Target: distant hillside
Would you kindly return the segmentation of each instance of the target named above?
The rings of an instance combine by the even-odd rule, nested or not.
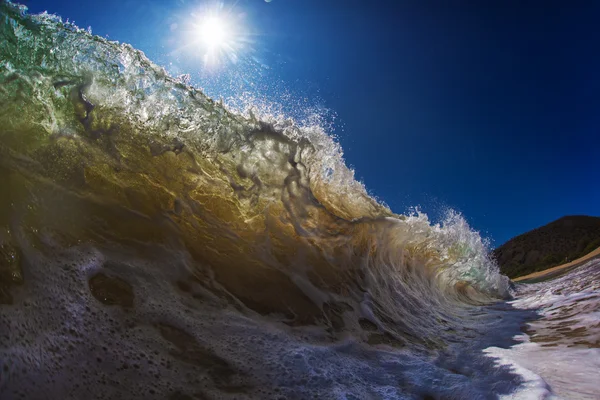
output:
[[[592,251],[600,246],[600,217],[580,216],[566,216],[551,223],[518,236],[512,239],[493,251],[502,272],[512,278],[549,268],[578,258]]]

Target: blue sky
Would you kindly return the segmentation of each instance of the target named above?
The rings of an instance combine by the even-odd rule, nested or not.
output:
[[[243,87],[288,106],[293,111],[299,103],[329,108],[337,115],[335,126],[348,163],[370,190],[398,213],[417,205],[434,216],[447,205],[462,212],[473,227],[500,244],[512,237],[567,214],[600,215],[600,28],[600,2],[445,1],[271,0],[241,0],[223,3],[248,30],[251,43],[242,57],[252,61],[208,71],[198,58],[177,50],[186,43],[179,31],[187,18],[207,2],[143,0],[64,1],[24,0],[32,12],[50,11],[83,27],[91,26],[95,34],[126,42],[144,51],[148,57],[171,70],[190,74],[195,84],[207,87],[211,95],[236,94],[226,82],[240,82]]]

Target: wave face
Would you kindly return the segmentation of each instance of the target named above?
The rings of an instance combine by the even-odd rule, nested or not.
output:
[[[74,348],[92,355],[93,368],[109,363],[126,377],[148,371],[163,377],[170,385],[143,389],[146,395],[170,390],[175,398],[194,398],[180,381],[188,374],[201,386],[211,382],[221,396],[304,398],[305,390],[322,397],[344,398],[342,387],[360,387],[356,370],[372,377],[374,386],[358,398],[414,397],[402,394],[450,390],[476,395],[490,389],[466,383],[420,357],[473,339],[463,332],[490,323],[478,310],[509,295],[509,283],[489,257],[487,245],[459,214],[449,212],[445,222],[431,225],[425,214],[397,215],[371,196],[344,163],[341,148],[322,128],[257,113],[235,113],[184,82],[173,78],[131,46],[105,40],[49,14],[28,15],[25,8],[5,1],[0,7],[0,188],[0,302],[7,311],[0,319],[1,332],[16,332],[0,342],[9,380],[0,383],[14,397],[40,392],[13,383],[52,377],[43,389],[66,396],[63,386],[69,355],[45,358],[31,349],[42,348],[48,354]],[[383,348],[411,349],[404,364],[369,364],[366,350],[376,352]],[[160,340],[172,347],[162,359],[150,363],[151,352]],[[121,392],[104,370],[96,375],[106,385],[108,399]],[[411,375],[408,364],[425,368],[436,384]],[[397,369],[393,385],[378,367]],[[326,343],[339,343],[336,351],[319,348]],[[123,353],[132,357],[128,363],[113,361]],[[261,375],[246,364],[251,361],[265,373]],[[361,355],[348,362],[348,351]],[[71,396],[78,397],[85,388],[80,386]],[[91,340],[99,346],[80,347]],[[398,374],[406,378],[398,385]]]

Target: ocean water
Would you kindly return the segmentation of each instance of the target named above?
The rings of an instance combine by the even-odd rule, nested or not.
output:
[[[425,214],[399,215],[370,195],[344,163],[342,149],[323,127],[270,115],[260,110],[238,113],[169,75],[131,46],[108,41],[48,14],[28,15],[25,8],[5,1],[0,4],[0,399],[393,399],[598,398],[598,262],[593,262],[551,282],[513,286],[490,258],[487,244],[458,213],[449,211],[444,221],[433,225]]]

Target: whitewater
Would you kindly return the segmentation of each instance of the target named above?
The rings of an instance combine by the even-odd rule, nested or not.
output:
[[[550,282],[513,285],[490,257],[488,245],[460,214],[449,210],[443,222],[432,224],[424,213],[398,215],[370,195],[345,164],[340,146],[322,127],[257,112],[237,113],[181,80],[171,76],[133,47],[98,37],[51,14],[30,15],[23,6],[4,1],[0,5],[0,399],[8,399],[490,399],[599,398],[600,263],[595,260]]]

